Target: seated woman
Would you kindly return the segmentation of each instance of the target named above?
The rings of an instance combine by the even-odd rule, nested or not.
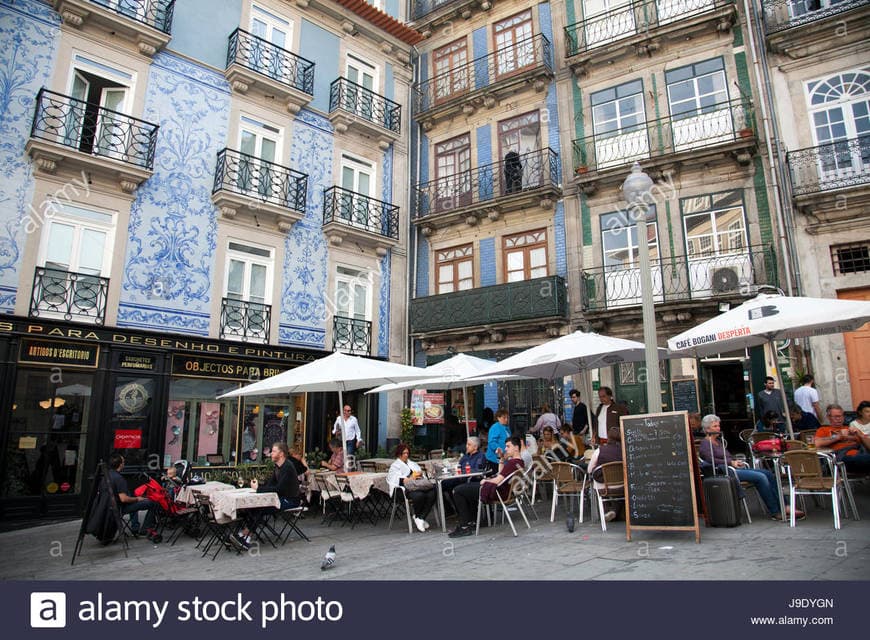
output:
[[[560,444],[556,438],[554,429],[550,426],[544,426],[541,431],[541,438],[538,443],[538,453],[542,455],[558,458],[558,454],[553,450],[560,446]]]
[[[603,473],[600,468],[604,464],[612,462],[623,461],[622,452],[621,433],[619,428],[615,427],[611,427],[607,433],[607,443],[602,445],[593,452],[588,464],[588,469],[592,477],[595,490],[605,488],[603,481]],[[605,520],[609,522],[616,518],[625,501],[613,501],[616,506],[609,506],[605,514]]]
[[[415,489],[409,480],[417,480],[422,478],[422,470],[416,462],[409,460],[411,450],[407,444],[400,443],[395,450],[396,459],[389,468],[387,479],[391,497],[398,486],[405,487],[406,495],[413,505],[414,513],[414,521],[419,531],[423,532],[430,527],[426,519],[436,500],[436,494],[434,484],[427,489]]]
[[[870,401],[864,401],[860,402],[856,408],[857,418],[850,423],[848,427],[858,429],[867,436],[870,436]]]

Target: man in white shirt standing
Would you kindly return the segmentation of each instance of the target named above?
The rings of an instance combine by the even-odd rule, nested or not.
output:
[[[802,377],[801,382],[801,386],[794,393],[794,402],[801,408],[804,418],[804,423],[809,424],[814,423],[815,428],[821,425],[822,411],[820,404],[820,397],[818,391],[814,387],[814,376],[807,374]]]
[[[356,449],[361,445],[363,441],[359,424],[355,416],[351,415],[352,408],[348,405],[343,406],[343,416],[339,416],[336,420],[332,432],[333,434],[340,438],[345,438],[345,446],[347,455],[355,455]],[[345,425],[344,435],[342,435],[342,418],[344,419]]]

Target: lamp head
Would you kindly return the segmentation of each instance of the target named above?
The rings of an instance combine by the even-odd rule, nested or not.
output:
[[[638,162],[634,162],[630,175],[625,180],[622,186],[623,193],[626,200],[630,205],[653,204],[653,198],[651,192],[654,182],[649,175],[642,171],[641,167]]]

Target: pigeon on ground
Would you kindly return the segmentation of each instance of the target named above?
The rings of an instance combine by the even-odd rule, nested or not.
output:
[[[325,555],[321,565],[321,570],[326,570],[330,568],[334,565],[336,557],[335,547],[333,544]]]

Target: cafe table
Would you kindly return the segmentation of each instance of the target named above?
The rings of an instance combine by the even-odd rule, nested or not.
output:
[[[210,481],[203,484],[195,485],[185,485],[179,491],[176,497],[176,502],[186,504],[192,504],[196,502],[194,493],[200,493],[210,497],[215,493],[234,489],[238,488],[226,483],[214,481]]]
[[[280,508],[281,504],[277,492],[257,492],[252,488],[233,488],[229,490],[215,492],[209,497],[214,510],[216,521],[224,523],[237,519],[239,511],[243,510],[268,507]]]
[[[445,508],[442,483],[447,480],[451,480],[458,479],[466,481],[476,478],[479,479],[486,475],[485,471],[466,473],[457,473],[453,471],[453,467],[445,467],[441,472],[436,475],[429,475],[435,482],[436,487],[437,501],[441,522],[442,531],[447,532]]]

